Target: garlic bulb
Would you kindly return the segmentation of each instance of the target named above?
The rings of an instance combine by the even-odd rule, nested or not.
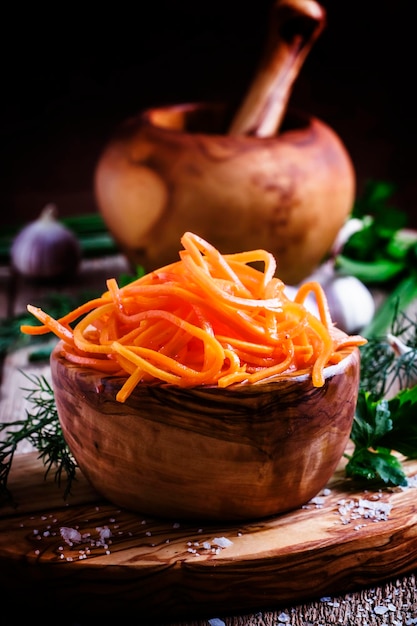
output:
[[[369,289],[358,279],[353,276],[337,276],[323,286],[328,302],[333,321],[338,328],[349,334],[360,333],[362,329],[370,323],[375,313],[375,301]]]
[[[16,236],[11,246],[11,262],[16,271],[27,277],[37,279],[48,279],[69,276],[75,273],[81,260],[81,248],[76,235],[56,219],[57,210],[55,204],[48,204],[44,208],[39,218],[25,226]]]
[[[360,333],[365,326],[370,323],[375,313],[376,307],[374,298],[369,289],[357,277],[340,275],[335,272],[333,265],[330,261],[321,265],[305,282],[315,281],[320,283],[325,293],[332,319],[336,327],[348,334]],[[314,296],[309,296],[305,303],[306,308],[315,315],[319,315],[317,306]],[[285,287],[288,297],[293,298],[298,288],[294,287]]]
[[[326,295],[329,308],[332,319],[336,327],[348,334],[352,334],[359,333],[372,319],[375,313],[376,307],[374,298],[367,286],[354,276],[340,275],[335,272],[333,264],[330,262],[322,265],[310,278],[320,283]]]

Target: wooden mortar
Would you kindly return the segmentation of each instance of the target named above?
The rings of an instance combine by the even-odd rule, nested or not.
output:
[[[296,284],[309,275],[324,258],[352,209],[355,193],[355,174],[349,155],[337,134],[322,121],[306,114],[286,110],[293,83],[308,52],[324,25],[325,11],[313,0],[282,0],[273,7],[270,33],[265,55],[246,97],[230,124],[231,114],[228,105],[215,103],[185,103],[149,109],[123,123],[105,149],[98,162],[95,174],[95,194],[98,207],[109,229],[135,269],[140,264],[147,272],[178,259],[178,242],[185,231],[192,231],[208,240],[223,253],[263,248],[274,254],[278,264],[277,275],[288,284]]]

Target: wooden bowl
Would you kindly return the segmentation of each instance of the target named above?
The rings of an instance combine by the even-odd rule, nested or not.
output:
[[[324,122],[314,117],[292,111],[286,114],[278,135],[266,137],[227,134],[228,112],[226,105],[214,103],[186,103],[147,109],[123,123],[103,151],[96,166],[94,187],[97,205],[110,231],[135,269],[139,264],[148,272],[177,260],[179,239],[185,231],[192,231],[209,241],[224,253],[262,248],[273,253],[278,262],[279,276],[286,284],[297,284],[310,275],[327,254],[352,209],[356,185],[354,169],[349,155],[339,136]]]
[[[271,382],[253,385],[239,385],[225,389],[214,387],[182,388],[165,384],[139,385],[124,404],[114,399],[124,379],[105,375],[69,363],[61,356],[59,343],[51,357],[52,379],[58,413],[66,441],[82,472],[96,490],[115,505],[148,515],[172,519],[245,520],[278,514],[298,507],[312,498],[326,485],[342,456],[349,439],[358,391],[360,358],[358,348],[347,350],[344,359],[337,365],[326,368],[324,387],[314,388],[308,375],[284,378]]]

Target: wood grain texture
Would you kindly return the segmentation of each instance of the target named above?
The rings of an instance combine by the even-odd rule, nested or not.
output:
[[[56,606],[67,614],[105,616],[118,615],[128,605],[130,609],[155,620],[217,615],[276,608],[286,603],[305,601],[341,591],[347,592],[401,575],[417,567],[417,493],[415,487],[374,492],[359,489],[355,484],[345,479],[342,462],[328,485],[328,492],[318,500],[287,514],[242,524],[186,523],[147,517],[118,509],[96,495],[81,476],[68,502],[64,502],[61,491],[50,477],[45,481],[43,468],[33,452],[18,457],[13,468],[10,485],[15,501],[14,506],[4,504],[0,510],[0,586],[12,598],[23,593],[33,610]],[[361,498],[378,506],[388,505],[392,507],[385,520],[366,517],[370,510],[366,505],[358,506]],[[76,528],[84,538],[80,544],[68,545],[59,534],[62,527]],[[100,528],[108,527],[113,535],[107,543],[100,543]],[[215,537],[228,538],[232,543],[228,547],[215,549]],[[405,462],[405,468],[409,476],[417,474],[417,462]],[[348,514],[340,508],[342,502],[354,504]]]
[[[243,134],[261,137],[270,137],[276,135],[286,111],[294,83],[309,52],[325,26],[326,20],[326,13],[323,7],[311,0],[280,0],[272,4],[269,19],[269,28],[264,52],[261,62],[244,99],[230,126],[229,134],[236,135]]]
[[[182,104],[151,109],[127,120],[105,148],[98,162],[95,174],[95,193],[97,204],[109,229],[135,268],[139,265],[150,271],[178,260],[179,242],[185,231],[194,231],[224,253],[264,248],[277,258],[279,278],[287,284],[295,285],[310,275],[328,252],[351,209],[355,193],[355,175],[349,155],[337,134],[320,120],[289,111],[277,136],[265,138],[225,135],[228,114],[223,105],[207,104]]]
[[[313,387],[310,375],[280,378],[276,381],[255,385],[239,385],[225,389],[214,387],[181,388],[166,384],[138,385],[125,403],[116,402],[115,397],[125,379],[107,376],[69,363],[60,353],[60,343],[51,357],[51,371],[56,403],[65,439],[81,469],[97,490],[116,505],[165,518],[216,520],[243,520],[270,515],[296,508],[318,493],[332,475],[348,442],[356,403],[359,374],[359,351],[353,348],[339,365],[326,368],[324,387]]]
[[[389,612],[390,619],[415,618],[417,606],[414,576],[405,574],[417,569],[416,512],[417,492],[414,488],[376,493],[366,491],[344,479],[342,463],[329,483],[330,494],[320,503],[256,523],[209,524],[162,522],[155,518],[124,512],[102,499],[80,474],[70,498],[64,502],[62,492],[50,478],[44,481],[44,468],[34,454],[20,454],[13,466],[10,484],[16,506],[0,504],[0,581],[4,608],[9,614],[9,622],[3,612],[0,621],[8,626],[21,624],[26,610],[29,624],[40,616],[43,624],[154,624],[184,618],[189,625],[204,626],[209,618],[230,614],[226,624],[262,626],[276,624],[282,609],[290,606],[291,624],[324,624],[353,622],[365,626],[384,619],[375,615],[374,608],[391,602],[397,606],[397,613]],[[0,405],[1,422],[24,416],[21,387],[27,382],[22,372],[50,375],[47,367],[27,363],[28,349],[10,355],[6,360]],[[341,500],[358,502],[361,497],[393,504],[388,520],[376,522],[361,515],[344,522],[338,508]],[[91,533],[92,540],[100,537],[97,528],[109,526],[113,534],[108,550],[89,541],[71,548],[61,538],[59,530],[64,525]],[[212,541],[217,536],[231,538],[233,545],[215,554],[201,550],[194,554],[194,542]],[[408,462],[404,466],[409,476],[417,475],[417,462]],[[33,299],[21,293],[18,300],[24,305]],[[321,596],[329,596],[329,602],[320,602]],[[116,273],[108,266],[106,273],[110,276]]]

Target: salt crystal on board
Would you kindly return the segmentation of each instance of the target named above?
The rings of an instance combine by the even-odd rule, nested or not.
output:
[[[75,543],[81,543],[82,539],[81,533],[75,529],[74,528],[66,527],[61,527],[60,529],[60,533],[65,542],[69,544],[69,545],[73,545]]]
[[[225,548],[229,547],[234,544],[233,543],[233,542],[225,537],[222,537],[218,538],[214,538],[211,543],[216,546],[217,546],[221,548]]]

